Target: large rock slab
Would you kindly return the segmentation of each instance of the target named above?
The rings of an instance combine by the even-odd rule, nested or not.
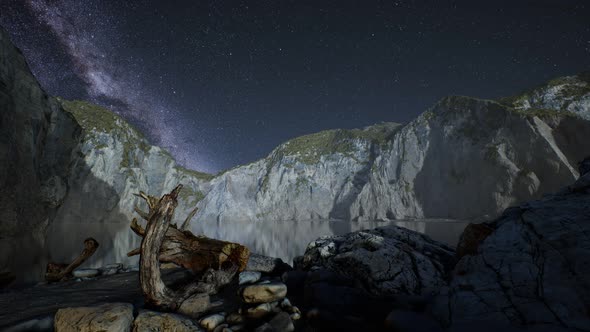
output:
[[[297,268],[307,270],[322,267],[358,281],[371,293],[377,295],[400,294],[420,294],[435,290],[446,284],[447,272],[453,267],[455,251],[446,245],[435,241],[419,233],[395,226],[389,226],[370,230],[355,232],[340,236],[323,237],[309,244],[304,256],[297,261]]]
[[[131,327],[133,322],[133,305],[126,303],[107,303],[102,305],[90,307],[80,307],[66,308],[58,310],[55,316],[54,326],[56,332],[86,332],[109,331],[131,331]]]
[[[451,326],[477,321],[494,321],[517,326],[526,325],[550,326],[554,329],[567,328],[590,331],[590,317],[587,312],[590,307],[590,200],[590,188],[583,190],[568,188],[559,193],[506,210],[503,216],[491,224],[496,230],[483,240],[475,254],[465,256],[458,262],[449,288],[443,290],[435,305],[435,312],[444,323]]]
[[[186,317],[177,314],[165,313],[144,310],[139,313],[133,324],[133,332],[140,332],[148,331],[153,332],[165,332],[169,331],[182,332],[191,332],[204,331],[196,325],[193,321]]]

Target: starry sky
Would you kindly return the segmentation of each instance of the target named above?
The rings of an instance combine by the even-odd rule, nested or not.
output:
[[[445,95],[466,95],[488,98],[510,95],[554,77],[573,74],[590,69],[590,2],[586,0],[433,1],[262,0],[240,1],[177,0],[159,1],[71,0],[0,0],[0,23],[25,55],[33,72],[48,93],[70,99],[84,99],[109,107],[142,130],[152,143],[169,149],[179,162],[191,168],[212,173],[266,156],[274,147],[290,138],[331,128],[357,128],[385,121],[408,122]]]

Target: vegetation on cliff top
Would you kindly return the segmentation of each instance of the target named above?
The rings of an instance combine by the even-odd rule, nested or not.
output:
[[[179,165],[176,165],[175,168],[178,172],[186,173],[200,180],[209,181],[211,180],[216,176],[211,174],[197,171],[196,170],[188,169]]]
[[[60,98],[57,98],[64,110],[72,115],[80,126],[84,129],[86,137],[89,139],[96,149],[102,149],[108,147],[106,143],[99,140],[97,133],[115,133],[123,145],[123,157],[120,164],[121,168],[135,167],[139,162],[140,155],[136,152],[147,154],[151,147],[141,132],[136,129],[122,118],[113,112],[103,107],[84,101],[77,100],[71,101]],[[178,165],[174,167],[179,171],[190,175],[200,180],[209,181],[214,177],[213,175],[188,169]],[[160,149],[161,153],[167,155],[170,159],[174,159],[170,153],[164,149]]]
[[[547,89],[557,88],[556,96],[565,100],[563,109],[558,111],[563,111],[570,104],[566,101],[589,94],[590,94],[590,70],[573,76],[561,77],[553,79],[541,85],[531,89],[526,90],[517,95],[501,98],[497,101],[507,106],[517,108],[524,108],[526,102],[532,102],[536,95],[543,94]]]
[[[308,164],[314,164],[320,161],[321,156],[330,154],[339,153],[344,155],[351,156],[354,149],[354,141],[361,140],[380,146],[384,145],[400,125],[396,123],[381,123],[362,129],[349,129],[351,130],[339,129],[327,130],[312,134],[296,137],[281,145],[275,152],[281,156],[297,156],[298,161]]]
[[[138,137],[143,137],[143,135],[119,116],[113,112],[105,108],[85,101],[75,100],[71,101],[58,98],[64,110],[73,115],[75,119],[82,128],[87,131],[98,131],[108,133],[118,129],[132,130]]]

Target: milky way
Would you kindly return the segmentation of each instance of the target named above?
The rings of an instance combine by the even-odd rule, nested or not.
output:
[[[143,82],[147,79],[144,74],[146,68],[141,68],[141,59],[137,59],[139,71],[133,71],[118,63],[116,57],[118,45],[116,38],[118,31],[116,21],[108,11],[98,9],[98,5],[80,2],[76,3],[61,1],[29,0],[27,4],[39,21],[45,24],[57,38],[74,64],[75,71],[86,84],[85,88],[91,100],[114,109],[143,128],[149,128],[148,132],[155,143],[168,149],[182,161],[196,168],[209,168],[192,161],[189,154],[178,149],[177,143],[185,133],[179,112],[160,102],[154,97],[157,93],[146,88]],[[134,62],[132,58],[123,60],[124,63]],[[165,121],[171,118],[176,118],[174,122]]]
[[[590,69],[590,7],[585,0],[555,1],[546,0],[477,2],[469,0],[433,1],[200,1],[0,0],[0,22],[26,57],[34,74],[49,93],[71,99],[84,99],[111,108],[143,131],[152,143],[168,148],[179,162],[191,168],[214,172],[263,157],[279,144],[289,138],[330,128],[356,128],[384,121],[407,122],[445,95],[468,95],[486,98],[497,98],[539,84],[548,79]]]

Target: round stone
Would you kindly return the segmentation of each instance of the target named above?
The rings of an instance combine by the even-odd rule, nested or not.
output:
[[[251,285],[244,287],[242,294],[243,300],[247,303],[266,303],[280,300],[284,298],[287,294],[287,287],[285,284],[278,282],[270,282],[268,283]]]
[[[99,270],[95,269],[77,269],[79,270],[74,270],[72,273],[73,276],[77,278],[83,278],[94,277],[98,275],[99,274]]]

